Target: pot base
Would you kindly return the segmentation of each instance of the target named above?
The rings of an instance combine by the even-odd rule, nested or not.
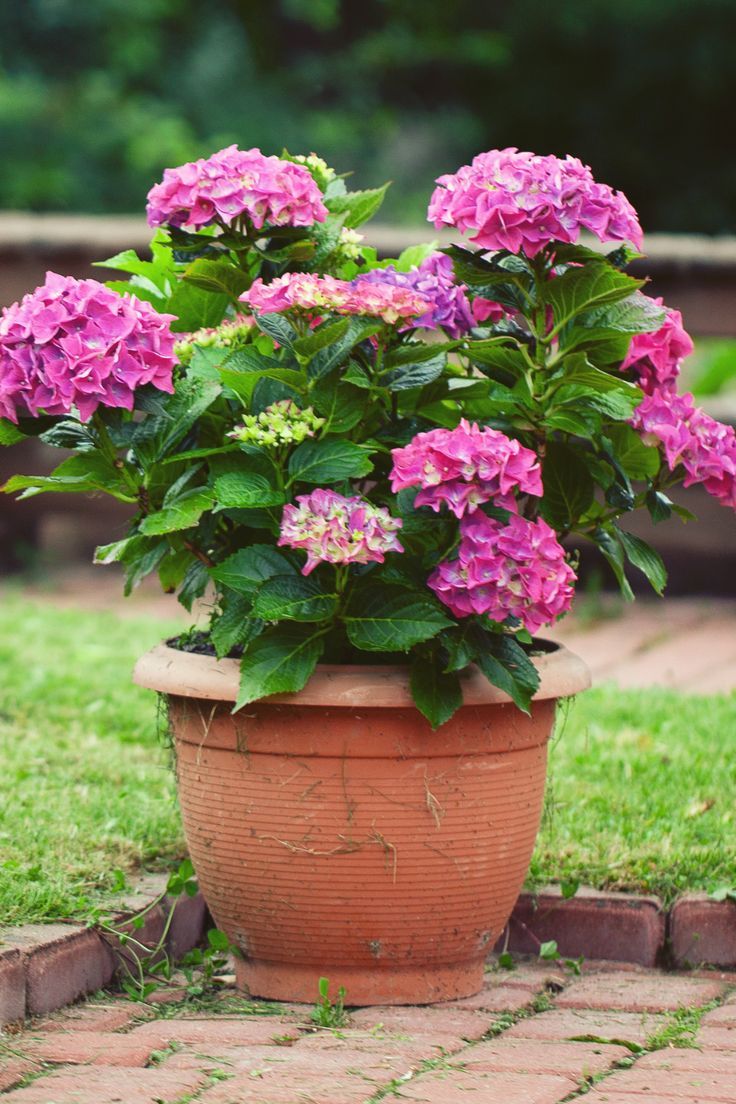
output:
[[[330,982],[330,998],[334,1001],[341,986],[345,988],[345,1006],[402,1005],[418,1005],[458,999],[476,994],[482,988],[484,977],[484,961],[450,966],[391,968],[358,968],[326,963],[319,968],[238,960],[236,964],[236,980],[238,987],[254,997],[314,1005],[319,999],[319,977],[327,977]]]

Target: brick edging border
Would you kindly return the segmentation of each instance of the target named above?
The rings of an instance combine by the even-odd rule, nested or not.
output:
[[[0,1026],[34,1016],[47,1014],[112,984],[120,967],[120,955],[125,953],[115,939],[95,928],[72,923],[36,924],[0,930]],[[201,892],[193,897],[165,898],[148,912],[142,928],[133,928],[129,919],[160,895],[151,893],[141,906],[115,913],[114,924],[120,931],[127,931],[146,947],[155,948],[160,940],[170,911],[176,905],[165,943],[167,953],[175,962],[203,940],[207,925],[207,908]]]
[[[614,961],[647,967],[660,965],[684,968],[700,966],[736,968],[736,901],[715,902],[704,894],[685,894],[667,912],[657,897],[580,889],[573,898],[563,899],[559,888],[551,887],[520,895],[507,929],[494,948],[524,954],[537,954],[541,943],[555,940],[563,957]],[[70,923],[21,927],[0,932],[0,1025],[51,1012],[113,983],[119,964],[109,938],[93,928]],[[207,924],[207,908],[202,894],[178,899],[166,942],[167,951],[175,961],[203,940]],[[156,946],[174,901],[167,899],[148,913],[144,927],[134,933],[145,945]],[[117,922],[123,927],[131,912],[118,913]]]

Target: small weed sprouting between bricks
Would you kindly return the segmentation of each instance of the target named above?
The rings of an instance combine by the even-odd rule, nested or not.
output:
[[[144,1002],[155,992],[171,984],[175,966],[165,948],[177,906],[181,898],[194,897],[200,891],[191,860],[185,859],[170,876],[164,891],[137,913],[125,920],[120,927],[97,911],[88,919],[88,926],[97,928],[116,954],[121,974],[120,985],[131,1000]],[[205,948],[196,948],[185,955],[178,967],[185,982],[184,986],[173,986],[178,990],[184,989],[185,999],[199,998],[214,988],[220,974],[227,964],[227,954],[232,950],[227,936],[216,928],[207,932],[207,942]],[[168,898],[174,900],[167,913],[162,932],[154,946],[145,945],[136,935],[145,925],[147,917]]]
[[[675,1010],[663,1025],[647,1039],[646,1046],[647,1051],[654,1051],[669,1048],[695,1048],[697,1035],[703,1015],[723,1002],[715,1000],[702,1006],[688,1008],[682,1007]]]
[[[344,1005],[346,991],[344,985],[338,988],[336,1000],[332,1001],[329,995],[330,981],[325,977],[320,977],[318,984],[319,1000],[311,1014],[311,1018],[318,1026],[326,1028],[338,1028],[344,1026],[348,1020]]]
[[[629,1040],[591,1035],[584,1035],[573,1037],[568,1041],[595,1043],[624,1046],[631,1052],[629,1057],[617,1060],[605,1071],[584,1078],[579,1087],[562,1100],[560,1104],[567,1104],[586,1094],[617,1072],[632,1068],[642,1055],[669,1048],[693,1048],[697,1046],[697,1033],[704,1014],[721,1005],[726,998],[720,998],[698,1007],[682,1007],[675,1010],[658,1030],[648,1037],[644,1046]]]

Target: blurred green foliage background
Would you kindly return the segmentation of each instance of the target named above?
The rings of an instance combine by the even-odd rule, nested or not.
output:
[[[480,150],[507,144],[555,154],[574,153],[592,165],[596,176],[627,192],[649,230],[736,232],[736,154],[727,113],[736,100],[736,70],[732,56],[736,30],[736,0],[454,0],[215,0],[5,0],[0,7],[0,207],[98,212],[141,211],[147,190],[165,166],[203,155],[233,141],[277,153],[283,145],[295,152],[317,151],[342,171],[356,169],[355,186],[369,186],[391,177],[396,183],[384,213],[395,220],[422,221],[434,176],[454,169]]]

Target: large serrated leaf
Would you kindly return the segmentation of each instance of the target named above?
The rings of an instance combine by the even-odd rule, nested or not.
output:
[[[584,458],[565,445],[549,441],[542,469],[542,479],[544,491],[541,507],[542,516],[554,529],[570,529],[585,512],[594,498],[594,484]]]
[[[211,578],[236,592],[252,595],[264,581],[274,576],[294,573],[294,569],[286,558],[271,545],[252,545],[247,548],[238,550],[210,571]]]
[[[372,469],[372,463],[366,449],[352,442],[341,440],[322,440],[306,440],[294,451],[289,459],[288,468],[291,482],[328,483],[367,475]]]
[[[462,695],[459,679],[456,673],[443,670],[436,651],[429,655],[415,654],[412,659],[410,678],[410,687],[413,699],[417,707],[434,729],[447,722],[462,704]]]
[[[318,622],[330,619],[337,610],[338,598],[332,587],[327,586],[314,577],[306,578],[300,575],[291,574],[274,576],[265,581],[256,595],[253,606],[254,614],[266,621],[278,621],[283,619],[301,622]]]
[[[629,276],[603,262],[570,269],[544,285],[544,301],[552,308],[555,332],[579,315],[599,306],[614,303],[630,295],[644,283]]]
[[[170,504],[144,518],[140,525],[140,532],[148,536],[164,534],[190,528],[197,524],[202,514],[212,506],[213,496],[211,489],[196,488],[186,492]]]
[[[539,674],[521,646],[513,637],[497,634],[484,634],[484,643],[479,647],[476,659],[476,663],[489,682],[508,694],[521,711],[529,713],[531,699],[539,686]]]
[[[262,473],[244,470],[228,472],[216,478],[214,485],[214,495],[220,508],[255,508],[281,505],[286,501],[283,492],[276,488]]]
[[[644,574],[657,594],[662,595],[667,581],[667,572],[663,560],[657,551],[641,538],[624,530],[619,530],[619,537],[628,560]]]
[[[390,590],[361,591],[353,597],[343,618],[350,641],[358,649],[370,651],[406,651],[415,645],[433,637],[444,628],[450,627],[454,623],[431,601]]]
[[[323,650],[322,632],[309,625],[277,625],[263,633],[248,645],[241,661],[241,673],[239,695],[233,713],[249,703],[276,693],[292,693],[302,689],[312,674]]]
[[[344,214],[343,226],[350,228],[356,228],[373,217],[382,204],[387,190],[390,185],[388,183],[379,188],[360,191],[347,192],[343,195],[334,196],[328,200],[327,205],[332,214]]]

